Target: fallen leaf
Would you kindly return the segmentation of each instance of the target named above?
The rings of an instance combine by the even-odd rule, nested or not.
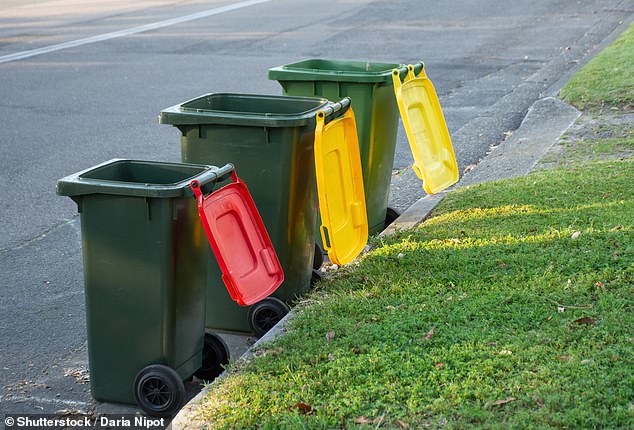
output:
[[[475,168],[476,166],[475,164],[471,164],[471,165],[466,166],[463,171],[464,175],[465,174],[469,172]]]
[[[540,408],[543,408],[545,405],[543,400],[539,398],[536,398],[534,399],[537,404]]]
[[[516,400],[516,398],[512,397],[507,397],[506,399],[502,400],[498,400],[491,402],[487,402],[484,407],[484,409],[487,409],[492,406],[502,406],[507,404],[508,403]]]
[[[580,318],[574,321],[576,324],[583,325],[581,324],[588,325],[595,325],[597,321],[589,317],[582,317],[584,318]]]
[[[581,232],[577,231],[575,231],[571,236],[571,237],[573,240],[578,238],[581,234]]]
[[[372,421],[372,423],[377,425],[377,427],[381,426],[385,421],[385,417],[383,416],[376,418]]]
[[[266,349],[262,349],[257,351],[260,355],[265,356],[269,355],[273,356],[277,356],[278,355],[282,352],[282,348],[268,348]]]
[[[64,376],[69,378],[69,376],[74,378],[76,383],[88,383],[90,380],[89,376],[88,369],[84,368],[74,368],[70,369],[64,369]]]
[[[422,341],[427,341],[431,340],[434,336],[435,332],[435,327],[436,326],[432,327],[430,331],[420,340]]]
[[[547,319],[547,321],[550,321],[552,319],[552,315],[550,315]]]
[[[335,332],[333,331],[328,331],[325,336],[327,341],[329,342],[333,340],[335,336]]]
[[[58,410],[53,413],[57,417],[63,417],[82,416],[89,416],[89,413],[86,412],[82,410],[61,409],[63,410]]]
[[[597,287],[603,289],[605,289],[605,285],[602,282],[598,281],[595,283],[596,288]]]
[[[568,362],[570,359],[570,357],[565,355],[561,355],[557,357],[558,361],[564,362]]]
[[[328,360],[330,361],[334,361],[335,359],[334,355],[331,353],[329,353],[328,356]]]
[[[612,253],[612,254],[615,261],[618,261],[619,259],[619,257],[617,253],[615,252]]]
[[[404,429],[408,429],[409,427],[409,425],[401,420],[399,419],[398,418],[395,422],[395,423],[399,428]]]
[[[498,267],[503,269],[508,267],[509,266],[505,263],[501,261],[498,261]]]
[[[372,424],[373,422],[374,421],[364,416],[360,416],[355,418],[355,424]]]
[[[443,363],[441,362],[438,363],[436,363],[435,366],[437,369],[442,369],[443,365]]]
[[[358,322],[355,326],[355,330],[359,330],[360,328],[364,323],[362,321]]]
[[[618,360],[619,356],[617,355],[613,355],[610,357],[610,361],[612,362],[616,362]]]
[[[300,413],[305,414],[310,414],[314,411],[312,407],[306,403],[300,402],[290,407],[291,410],[296,410]]]

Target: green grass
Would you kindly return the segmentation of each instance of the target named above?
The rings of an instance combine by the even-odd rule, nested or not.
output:
[[[621,34],[614,43],[609,46],[580,70],[572,78],[562,90],[560,94],[563,99],[581,109],[589,109],[594,110],[605,107],[623,107],[629,109],[634,108],[634,23]]]
[[[231,376],[220,382],[205,398],[199,422],[208,428],[450,428],[634,428],[634,203],[634,158],[625,161],[601,162],[535,173],[526,177],[459,189],[448,195],[431,218],[418,229],[399,233],[383,242],[374,241],[377,248],[324,283],[298,306],[285,335],[263,349],[249,363],[236,365]]]

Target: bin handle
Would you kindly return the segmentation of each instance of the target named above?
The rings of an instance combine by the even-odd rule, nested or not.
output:
[[[337,113],[345,114],[351,105],[351,101],[350,97],[345,97],[338,102],[328,106],[321,110],[317,115],[322,115],[323,113],[324,119],[324,123],[326,124],[336,117]]]
[[[422,60],[415,64],[402,65],[398,68],[394,68],[392,71],[392,76],[394,85],[397,89],[403,83],[408,81],[413,78],[416,77],[426,78],[425,67],[424,63]],[[420,65],[420,71],[416,75],[416,68]]]
[[[199,195],[203,196],[200,188],[211,183],[213,184],[225,180],[229,174],[234,182],[238,182],[239,180],[234,180],[234,177],[237,178],[234,165],[229,163],[224,166],[218,169],[210,169],[204,173],[197,179],[191,181],[189,185],[194,194],[195,198],[199,198]]]

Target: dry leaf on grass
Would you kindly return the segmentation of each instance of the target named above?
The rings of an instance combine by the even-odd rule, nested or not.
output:
[[[430,331],[420,340],[423,341],[423,342],[431,340],[434,336],[435,332],[435,327],[436,326],[432,327]]]
[[[333,331],[328,331],[325,336],[327,341],[329,342],[333,340],[335,336],[335,332]]]
[[[293,410],[297,410],[299,413],[307,415],[312,413],[314,410],[311,406],[305,403],[301,402],[300,402],[290,407],[292,408],[289,409]]]
[[[492,406],[502,406],[506,405],[506,404],[516,400],[516,398],[512,397],[507,397],[506,399],[487,402],[484,407],[484,409],[488,409]]]
[[[395,423],[399,428],[404,429],[408,429],[409,427],[409,425],[401,420],[399,419],[398,418],[395,422]]]
[[[579,325],[595,325],[597,321],[589,317],[585,317],[575,320],[574,322]]]
[[[581,232],[579,231],[575,231],[571,236],[571,237],[573,240],[579,238],[579,237],[581,234]]]
[[[356,425],[357,424],[372,424],[373,422],[373,420],[368,418],[364,416],[358,416],[360,417],[356,417],[354,421]]]
[[[373,420],[373,424],[374,424],[378,427],[385,423],[385,416],[381,416],[381,417],[376,418]]]

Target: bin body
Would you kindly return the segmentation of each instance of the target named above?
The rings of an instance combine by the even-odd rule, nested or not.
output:
[[[399,113],[394,94],[391,72],[395,68],[401,68],[404,74],[406,70],[401,64],[387,63],[311,59],[269,69],[269,79],[277,80],[282,87],[284,95],[297,96],[321,97],[332,100],[337,100],[343,97],[350,97],[355,115],[360,151],[369,228],[369,233],[374,234],[384,230],[389,194],[389,189],[394,159]],[[421,70],[418,64],[417,71]]]
[[[210,159],[219,164],[231,160],[251,194],[268,232],[284,272],[284,281],[272,296],[287,302],[310,288],[318,209],[313,145],[316,112],[330,103],[323,99],[235,94],[208,94],[162,111],[159,119],[161,123],[175,125],[181,132],[182,161],[186,163],[207,163]],[[208,268],[210,285],[207,294],[206,328],[232,332],[251,332],[247,316],[249,307],[241,307],[231,300],[222,283],[220,269],[215,259],[210,255]]]
[[[203,348],[207,251],[208,246],[198,216],[196,202],[188,192],[189,180],[208,170],[208,166],[199,166],[116,160],[61,180],[58,184],[58,194],[70,196],[76,201],[80,212],[91,390],[93,397],[98,400],[136,404],[133,379],[140,370],[151,364],[164,364],[174,369],[185,380],[201,367]]]

